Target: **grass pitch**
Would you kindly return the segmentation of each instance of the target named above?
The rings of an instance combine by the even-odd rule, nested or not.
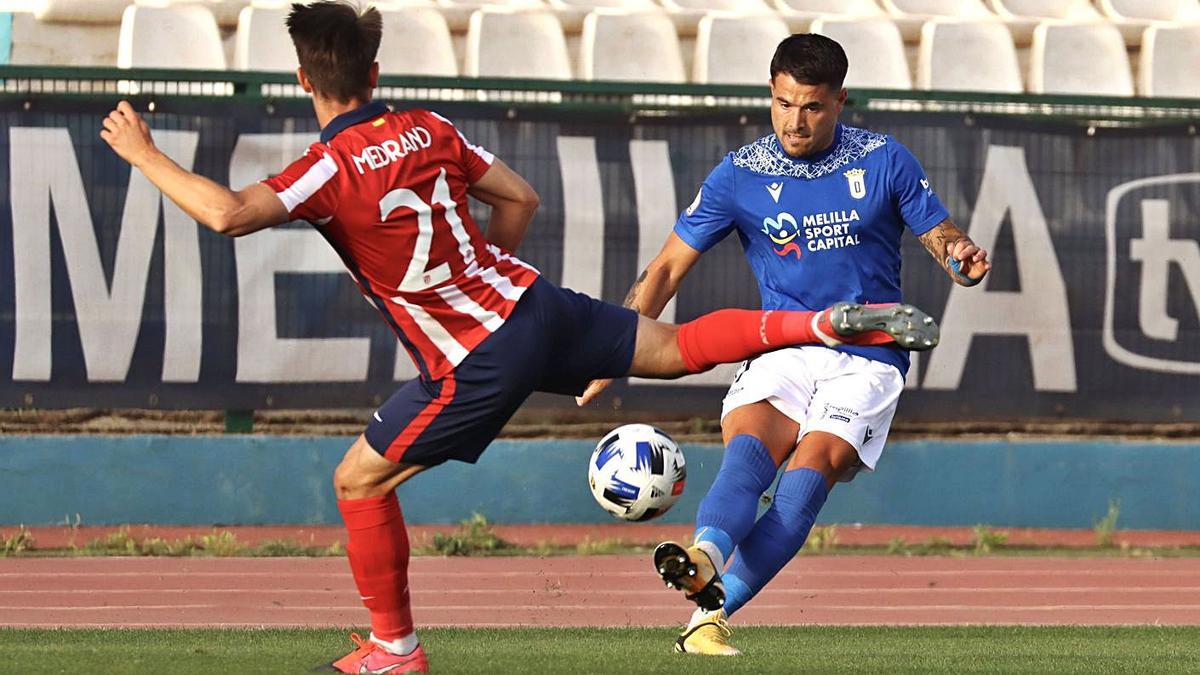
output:
[[[637,674],[844,673],[1200,673],[1200,627],[737,627],[734,643],[746,653],[743,657],[718,659],[672,654],[674,630],[657,628],[589,629],[428,629],[419,631],[435,673]],[[50,630],[0,629],[0,673],[301,673],[344,654],[351,646],[344,631],[326,630]]]

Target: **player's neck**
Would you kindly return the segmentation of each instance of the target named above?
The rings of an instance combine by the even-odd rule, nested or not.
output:
[[[369,96],[366,100],[351,98],[346,102],[341,102],[334,99],[314,94],[313,99],[314,108],[319,125],[323,130],[330,121],[340,115],[354,110],[370,102]]]

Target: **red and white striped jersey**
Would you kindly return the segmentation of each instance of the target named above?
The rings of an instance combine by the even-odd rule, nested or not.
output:
[[[311,145],[305,155],[265,183],[277,193],[292,218],[309,221],[320,231],[340,255],[366,297],[383,313],[425,378],[438,379],[450,373],[479,343],[501,326],[539,273],[534,268],[488,243],[468,211],[467,188],[482,177],[493,161],[491,153],[470,143],[447,119],[425,109],[393,112],[377,101],[336,117],[323,129],[320,141]]]

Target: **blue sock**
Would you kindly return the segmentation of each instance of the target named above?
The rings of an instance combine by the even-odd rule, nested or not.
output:
[[[769,488],[777,473],[777,467],[765,446],[758,438],[744,434],[733,437],[727,446],[722,463],[714,482],[697,510],[695,542],[711,542],[721,553],[727,561],[733,550],[753,529],[761,495]]]
[[[724,609],[730,616],[762,589],[801,549],[817,516],[828,495],[825,476],[815,470],[802,468],[784,472],[779,482],[772,505],[738,546],[736,557],[723,577],[726,597]]]

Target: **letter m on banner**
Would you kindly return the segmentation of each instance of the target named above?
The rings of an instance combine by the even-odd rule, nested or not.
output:
[[[49,381],[52,373],[52,307],[51,222],[56,223],[69,282],[88,382],[120,382],[127,377],[141,324],[147,284],[160,213],[164,214],[164,307],[165,335],[163,381],[190,382],[198,381],[201,350],[201,274],[197,224],[170,202],[162,209],[163,196],[139,171],[131,171],[111,275],[106,274],[74,147],[67,128],[16,127],[10,129],[10,198],[12,207],[15,332],[12,380]],[[154,136],[159,147],[190,171],[199,135],[190,131],[157,131]]]

